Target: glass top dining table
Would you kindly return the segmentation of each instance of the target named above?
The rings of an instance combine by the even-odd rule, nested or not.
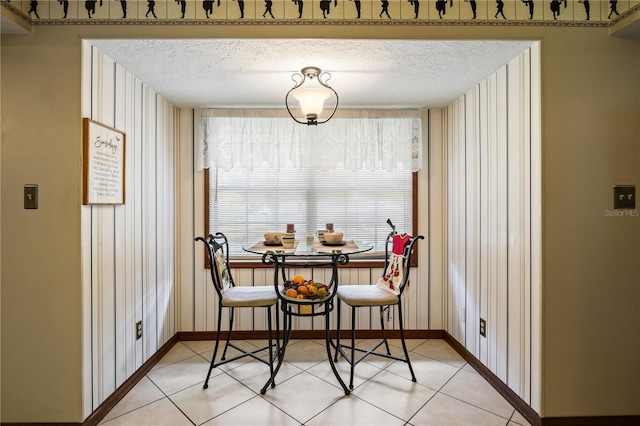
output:
[[[244,246],[243,250],[250,253],[262,255],[262,262],[267,265],[274,265],[274,286],[280,301],[281,310],[284,315],[284,338],[278,354],[278,363],[269,379],[261,390],[263,395],[270,386],[275,388],[275,379],[284,359],[285,351],[291,335],[291,321],[294,316],[303,317],[323,316],[325,320],[325,335],[327,355],[329,362],[334,374],[347,396],[350,392],[336,369],[331,351],[335,346],[330,336],[329,321],[329,314],[333,311],[334,299],[338,285],[338,267],[348,263],[350,255],[367,252],[373,249],[373,244],[364,242],[349,240],[345,241],[339,245],[325,245],[316,240],[306,239],[295,241],[293,249],[285,249],[280,245],[267,245],[264,241]],[[286,269],[297,267],[327,267],[331,269],[331,277],[328,286],[329,291],[327,297],[314,300],[287,297],[283,292],[282,285],[286,278]]]
[[[250,253],[262,255],[270,253],[283,257],[293,256],[298,257],[318,258],[327,257],[337,254],[350,255],[362,253],[372,250],[373,244],[361,241],[347,240],[337,245],[330,245],[322,243],[315,239],[296,239],[293,248],[286,249],[281,245],[274,245],[268,244],[264,241],[261,241],[243,246],[243,250]]]

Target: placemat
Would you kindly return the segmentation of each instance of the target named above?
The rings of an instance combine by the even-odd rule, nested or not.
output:
[[[335,250],[354,249],[358,249],[358,248],[357,244],[352,240],[348,240],[344,245],[325,245],[318,241],[314,241],[312,248],[312,249],[319,250]]]
[[[295,239],[294,243],[294,247],[289,249],[285,249],[282,245],[266,245],[263,240],[259,242],[250,248],[250,250],[260,251],[279,250],[292,250],[298,247],[299,241]]]

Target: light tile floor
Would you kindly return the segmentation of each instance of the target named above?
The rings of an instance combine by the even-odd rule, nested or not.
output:
[[[292,340],[288,346],[284,363],[276,379],[277,386],[260,395],[260,390],[268,378],[268,367],[248,357],[214,369],[207,390],[202,388],[212,354],[213,341],[182,341],[177,343],[128,394],[106,415],[101,424],[106,426],[127,425],[302,425],[310,426],[323,425],[439,425],[502,425],[507,426],[528,425],[527,421],[493,388],[443,340],[407,340],[417,383],[411,382],[407,364],[378,357],[370,357],[356,366],[354,388],[350,396],[345,396],[328,363],[323,340]],[[336,364],[342,377],[348,385],[349,369],[343,358]],[[263,345],[264,341],[242,341],[235,344],[245,347]],[[400,341],[392,340],[392,352],[401,351]]]

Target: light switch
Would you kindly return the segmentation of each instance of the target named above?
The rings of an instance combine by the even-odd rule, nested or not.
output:
[[[24,186],[24,209],[38,209],[38,185],[28,184]]]
[[[614,209],[635,209],[636,204],[635,201],[636,193],[635,189],[635,185],[615,185],[614,188]]]

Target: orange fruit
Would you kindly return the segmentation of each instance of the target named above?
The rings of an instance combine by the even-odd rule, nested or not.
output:
[[[318,288],[314,285],[308,285],[307,288],[309,293],[314,294],[318,292]]]
[[[297,287],[297,292],[301,294],[304,294],[309,292],[309,288],[308,290],[307,286],[301,285]]]
[[[300,284],[304,282],[305,280],[305,279],[302,275],[298,274],[299,275],[295,275],[292,279],[292,282],[296,284]]]
[[[299,294],[295,297],[299,299],[304,299],[305,295],[304,297],[304,294]]]
[[[298,295],[296,290],[294,289],[287,289],[285,294],[289,297],[296,298],[297,296]]]

